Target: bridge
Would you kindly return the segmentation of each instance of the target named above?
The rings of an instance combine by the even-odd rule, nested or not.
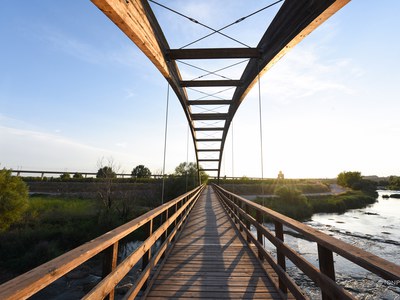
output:
[[[213,299],[308,299],[307,295],[287,272],[286,261],[292,263],[319,287],[323,299],[355,299],[354,295],[336,282],[334,255],[340,256],[383,279],[398,282],[400,278],[400,267],[363,250],[334,238],[296,221],[225,190],[217,185],[209,186],[200,186],[93,240],[0,286],[0,299],[25,299],[37,294],[59,278],[95,259],[102,262],[103,278],[82,298],[87,299],[134,299],[138,298],[161,299],[205,298]],[[259,81],[260,76],[270,69],[279,59],[320,25],[349,2],[349,0],[279,0],[264,7],[260,11],[280,4],[279,10],[256,46],[246,45],[224,33],[224,30],[259,12],[255,12],[219,29],[214,29],[153,0],[91,0],[95,5],[131,39],[150,60],[166,79],[178,98],[188,121],[194,145],[198,167],[203,164],[204,170],[219,178],[224,147],[228,131],[236,112],[248,93]],[[171,49],[160,25],[149,3],[162,7],[210,30],[209,36],[219,34],[240,44],[239,48],[189,48],[195,41],[178,49]],[[204,70],[205,75],[194,78],[182,78],[178,63],[189,65],[189,60],[231,60],[244,59],[245,66],[240,77],[236,78],[219,75],[219,71]],[[318,250],[318,266],[312,264],[285,243],[285,229],[290,229],[315,244]],[[118,249],[130,235],[140,231],[146,234],[143,243],[125,258],[118,258]],[[121,296],[114,291],[128,276],[132,282],[129,289]],[[269,229],[264,222],[265,217],[273,222],[274,230]],[[229,98],[219,97],[228,88],[232,91]],[[192,98],[190,91],[201,93],[200,97]],[[220,79],[204,80],[208,75],[216,76]],[[206,91],[211,88],[222,88],[211,92]],[[139,270],[136,275],[132,277],[132,270]]]
[[[203,299],[308,299],[307,295],[289,275],[286,270],[286,261],[290,261],[320,288],[323,299],[356,299],[354,295],[335,282],[335,273],[334,254],[341,256],[381,278],[395,282],[400,281],[400,267],[373,254],[346,243],[269,209],[238,196],[215,185],[211,187],[202,185],[109,232],[26,273],[0,286],[0,299],[25,299],[37,293],[58,279],[95,258],[103,264],[103,279],[82,299],[183,299],[188,298]],[[317,245],[319,266],[312,264],[285,243],[286,227]],[[138,231],[145,231],[147,237],[139,247],[123,259],[118,259],[118,250],[124,239]],[[122,296],[116,297],[115,290],[123,279],[132,278],[132,269],[141,270],[134,278],[130,289]],[[263,220],[266,216],[274,223],[274,230],[269,230]],[[274,253],[269,250],[271,246],[275,249]]]

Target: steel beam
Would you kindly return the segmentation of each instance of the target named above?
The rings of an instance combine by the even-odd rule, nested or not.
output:
[[[233,86],[240,86],[242,81],[238,80],[191,80],[189,81],[180,81],[180,85],[183,87],[204,87]]]
[[[219,149],[197,149],[198,152],[218,152],[221,150]]]
[[[172,49],[167,52],[167,58],[174,60],[181,59],[232,59],[255,58],[260,58],[260,51],[256,48],[202,48],[200,49]]]
[[[189,100],[188,103],[188,105],[228,105],[232,104],[232,100]]]
[[[206,162],[217,162],[220,160],[218,159],[199,159],[199,161]]]
[[[198,113],[194,114],[191,114],[192,121],[193,120],[226,120],[228,116],[228,114],[226,113]]]
[[[198,127],[193,129],[196,131],[223,131],[224,129],[224,127]]]
[[[201,139],[196,139],[197,142],[220,142],[223,140],[220,138],[208,138],[210,139],[204,138],[199,138]]]

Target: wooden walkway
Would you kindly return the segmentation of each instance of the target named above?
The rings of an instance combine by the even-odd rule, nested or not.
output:
[[[281,299],[279,294],[275,287],[268,278],[264,270],[245,242],[238,233],[232,222],[219,202],[211,187],[206,187],[190,215],[189,219],[175,245],[156,278],[147,298],[152,299],[162,298],[175,299],[193,298],[222,299]]]

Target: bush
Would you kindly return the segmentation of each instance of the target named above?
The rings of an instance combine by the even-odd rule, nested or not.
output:
[[[285,185],[283,186],[278,186],[275,191],[275,195],[279,197],[265,199],[265,200],[258,198],[254,201],[259,204],[264,205],[274,210],[287,216],[298,220],[302,220],[307,219],[311,217],[313,212],[312,208],[307,199],[299,190],[292,186]]]
[[[76,179],[83,179],[84,178],[82,174],[77,172],[75,174],[74,172],[73,178]]]
[[[343,194],[331,196],[318,197],[314,198],[310,198],[309,201],[313,208],[314,213],[343,213],[350,209],[357,209],[362,208],[374,203],[376,200],[376,196],[374,195],[367,194],[361,191],[350,191]]]
[[[71,178],[70,174],[66,172],[62,174],[61,173],[60,178],[62,180],[67,180]]]
[[[0,170],[0,232],[6,231],[11,225],[21,219],[28,205],[28,189],[26,184],[18,177],[12,176],[10,170],[2,169],[4,170]]]

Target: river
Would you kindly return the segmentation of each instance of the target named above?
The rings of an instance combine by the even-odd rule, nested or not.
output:
[[[400,199],[381,197],[385,195],[400,193],[400,191],[378,191],[377,202],[363,209],[350,210],[343,214],[314,214],[311,220],[304,223],[327,234],[372,253],[400,266]],[[384,280],[339,256],[334,254],[336,278],[338,283],[352,293],[359,299],[400,299],[400,282]],[[317,256],[317,247],[315,243],[290,235],[290,229],[284,228],[289,234],[284,235],[286,242],[294,249],[314,265],[318,267]],[[307,293],[311,299],[320,299],[319,289],[302,273],[292,264],[287,260],[287,271]],[[275,250],[271,247],[266,247],[274,254]],[[266,224],[267,226],[272,228],[272,224]]]

